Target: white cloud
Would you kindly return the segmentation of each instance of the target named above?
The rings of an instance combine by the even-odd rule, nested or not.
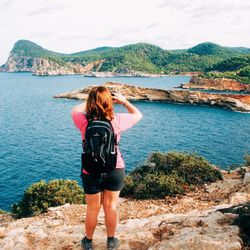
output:
[[[45,2],[44,4],[32,10],[27,12],[27,15],[31,16],[38,15],[44,15],[52,12],[57,11],[65,10],[66,8],[66,6],[61,4],[57,4],[47,3]]]
[[[118,46],[138,42],[147,42],[155,44],[167,49],[187,48],[205,41],[210,41],[229,46],[243,46],[250,47],[250,18],[248,14],[250,9],[250,2],[243,0],[232,1],[228,0],[177,0],[125,0],[94,0],[90,1],[78,0],[35,0],[5,0],[0,3],[0,64],[5,63],[9,52],[15,42],[20,39],[29,39],[50,50],[67,53],[85,50],[100,46]]]
[[[6,1],[2,1],[2,3],[0,3],[1,8],[7,8],[16,2],[16,0],[4,0]]]

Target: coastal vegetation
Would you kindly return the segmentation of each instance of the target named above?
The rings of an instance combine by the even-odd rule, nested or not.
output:
[[[217,180],[222,179],[222,174],[218,169],[214,167],[204,158],[196,154],[190,154],[179,152],[174,152],[162,153],[156,152],[150,156],[146,163],[136,168],[126,177],[125,184],[121,194],[123,196],[127,196],[140,199],[155,198],[163,198],[166,196],[173,196],[178,194],[182,194],[196,186],[214,182]]]
[[[140,199],[144,199],[148,198],[153,199],[164,198],[167,196],[173,196],[184,193],[196,186],[210,183],[222,178],[221,172],[210,164],[206,159],[198,155],[179,152],[160,153],[156,152],[151,155],[146,163],[134,169],[126,178],[124,187],[121,193],[122,196]],[[34,183],[26,189],[22,198],[18,203],[12,205],[12,212],[16,218],[33,216],[47,211],[49,207],[53,207],[66,204],[67,203],[76,204],[80,204],[84,203],[84,194],[82,188],[78,185],[76,181],[70,180],[52,180],[46,183],[43,179],[41,181]]]
[[[171,151],[167,153],[156,152],[151,154],[145,163],[137,167],[126,177],[124,186],[120,196],[138,199],[155,199],[164,198],[168,196],[174,196],[183,194],[198,186],[214,182],[223,178],[221,171],[211,164],[203,157],[193,153],[187,153]],[[53,207],[63,205],[67,203],[76,204],[84,204],[84,192],[77,182],[72,180],[53,180],[46,182],[43,180],[34,183],[26,189],[22,198],[18,203],[12,205],[12,213],[17,218],[33,216],[47,211],[49,207]],[[250,166],[250,155],[245,155],[245,161],[244,166]],[[0,213],[7,213],[1,210]]]
[[[233,48],[221,46],[213,43],[208,42],[199,44],[189,49],[175,50],[166,50],[154,45],[146,43],[131,44],[120,47],[102,47],[90,50],[69,54],[58,53],[45,49],[38,45],[30,41],[24,40],[18,40],[15,44],[10,54],[11,58],[27,58],[31,60],[35,58],[43,58],[49,61],[56,63],[62,67],[68,67],[68,63],[85,66],[90,63],[99,62],[92,69],[93,71],[104,72],[129,73],[133,71],[157,74],[179,74],[187,72],[196,72],[205,73],[204,77],[226,77],[233,78],[245,83],[250,83],[249,78],[250,71],[249,67],[250,49],[238,47]],[[7,68],[8,61],[2,68]],[[16,69],[21,70],[17,65]]]
[[[34,183],[26,189],[22,198],[18,203],[12,205],[12,212],[15,217],[19,218],[33,216],[47,211],[49,207],[53,207],[62,205],[68,203],[78,204],[82,204],[84,200],[84,196],[82,188],[78,185],[76,181],[70,180],[64,180],[52,180],[46,183],[44,180]]]

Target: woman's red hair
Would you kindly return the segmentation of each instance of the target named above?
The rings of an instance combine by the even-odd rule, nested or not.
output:
[[[109,120],[111,121],[114,117],[113,105],[113,101],[112,96],[108,88],[101,86],[97,86],[99,87],[94,87],[90,90],[86,103],[86,115],[87,119],[91,120],[94,119],[105,120]]]

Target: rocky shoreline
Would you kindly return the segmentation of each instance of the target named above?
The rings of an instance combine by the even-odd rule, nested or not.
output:
[[[215,106],[229,109],[235,111],[246,112],[250,112],[250,96],[246,95],[222,94],[215,94],[207,93],[196,91],[174,90],[168,90],[152,88],[146,88],[125,84],[110,82],[103,84],[114,92],[119,92],[126,96],[127,99],[134,101],[160,101],[165,102],[186,104],[201,105]],[[92,84],[86,88],[66,93],[59,94],[53,97],[56,98],[62,98],[83,100],[87,98],[89,91],[93,86]]]
[[[224,78],[209,79],[197,76],[193,76],[187,84],[181,84],[178,88],[197,90],[210,90],[229,91],[236,91],[241,92],[250,93],[250,84],[244,84],[232,79]]]
[[[250,200],[250,178],[249,167],[243,167],[230,172],[222,171],[224,179],[214,183],[197,188],[183,196],[171,197],[167,197],[161,200],[141,200],[125,199],[121,198],[118,206],[119,218],[119,222],[117,230],[117,236],[121,242],[120,250],[144,250],[148,249],[155,250],[175,249],[176,250],[197,250],[204,249],[215,250],[219,249],[224,250],[238,250],[243,249],[243,244],[238,226],[231,223],[238,216],[230,212],[223,213],[223,209],[241,204]],[[86,205],[73,205],[67,204],[59,207],[50,208],[48,212],[38,216],[16,220],[12,218],[10,214],[4,214],[0,215],[1,226],[0,229],[0,248],[4,250],[11,249],[29,250],[42,249],[80,249],[80,241],[84,235],[83,226],[86,209]],[[98,223],[94,237],[94,245],[95,249],[105,249],[106,230],[103,211],[101,210]]]

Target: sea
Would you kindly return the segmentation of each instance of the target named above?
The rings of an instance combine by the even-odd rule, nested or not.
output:
[[[155,78],[92,78],[79,75],[63,76],[34,76],[30,73],[0,73],[0,209],[10,210],[10,206],[20,200],[26,188],[33,183],[42,179],[47,181],[53,179],[70,179],[77,180],[81,186],[80,173],[81,139],[80,132],[75,128],[70,115],[71,108],[82,101],[63,99],[52,98],[57,94],[83,88],[91,84],[99,84],[109,81],[113,81],[141,86],[168,89],[172,89],[181,84],[189,82],[190,76],[170,76]],[[127,173],[145,162],[152,152],[160,152],[179,151],[189,153],[196,153],[204,157],[213,164],[225,169],[244,163],[244,154],[250,154],[250,114],[231,111],[226,109],[204,106],[174,104],[158,102],[136,102],[133,104],[140,109],[143,115],[142,120],[132,128],[122,134],[120,148],[125,160]],[[126,112],[125,108],[120,105],[115,105],[115,112]]]

